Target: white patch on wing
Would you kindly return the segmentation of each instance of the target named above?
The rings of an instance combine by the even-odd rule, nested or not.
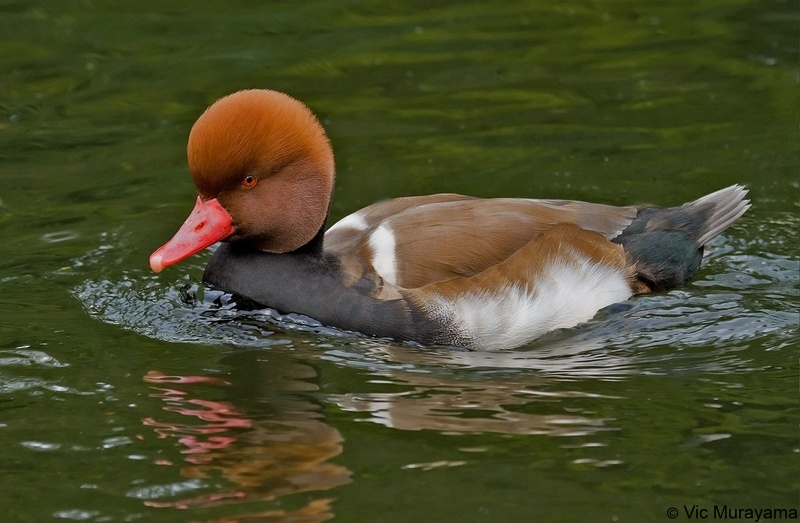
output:
[[[330,227],[327,232],[330,232],[337,228],[348,228],[361,231],[367,229],[368,225],[365,219],[357,212],[344,217],[340,220]]]
[[[395,254],[396,243],[394,233],[385,225],[381,225],[369,236],[369,245],[372,250],[373,254],[372,264],[375,270],[387,283],[396,284],[396,252]]]
[[[541,273],[529,275],[528,283],[508,286],[487,291],[466,290],[454,300],[440,295],[428,305],[429,312],[450,326],[474,348],[484,350],[495,350],[515,348],[539,337],[552,330],[572,327],[589,320],[602,308],[628,299],[632,294],[629,282],[624,273],[619,269],[595,262],[576,252],[567,259],[559,258],[548,264]]]

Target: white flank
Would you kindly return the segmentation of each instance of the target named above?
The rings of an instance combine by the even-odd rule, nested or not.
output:
[[[381,225],[370,235],[369,244],[373,252],[372,264],[377,273],[389,284],[396,284],[396,256],[395,251],[396,243],[394,234],[386,225]]]
[[[433,315],[450,324],[468,341],[471,348],[483,350],[498,350],[515,348],[556,329],[572,327],[589,320],[603,307],[626,300],[632,295],[629,283],[621,270],[593,262],[578,253],[573,253],[574,257],[567,259],[560,258],[546,266],[542,272],[531,276],[527,285],[515,285],[483,292],[467,291],[454,300],[440,296],[429,305],[429,310]]]
[[[348,228],[356,230],[363,230],[367,229],[368,225],[365,219],[358,213],[353,213],[343,218],[330,227],[327,232],[329,232],[337,228]]]

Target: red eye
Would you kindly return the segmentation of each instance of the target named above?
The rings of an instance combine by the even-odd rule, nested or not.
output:
[[[249,175],[245,176],[242,182],[242,186],[246,188],[250,188],[256,185],[257,181],[257,179],[252,175]]]

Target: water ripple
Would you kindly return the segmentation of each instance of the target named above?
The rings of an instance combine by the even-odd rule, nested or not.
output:
[[[0,350],[0,367],[30,367],[34,366],[55,368],[62,367],[68,367],[70,364],[63,363],[43,351],[29,349],[28,346],[22,346],[12,350]]]

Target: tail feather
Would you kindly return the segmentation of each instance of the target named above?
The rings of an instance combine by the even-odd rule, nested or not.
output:
[[[702,213],[701,209],[710,208],[712,213],[707,216],[701,227],[699,236],[696,240],[701,247],[728,228],[750,208],[750,201],[745,199],[748,191],[742,186],[737,184],[720,190],[683,205],[681,208],[692,214]]]
[[[630,259],[636,266],[638,279],[653,291],[666,290],[683,285],[692,278],[700,267],[704,245],[729,227],[750,208],[750,201],[746,200],[747,190],[739,185],[733,185],[678,207],[666,208],[641,208],[636,217],[626,229],[612,241],[622,245]]]

